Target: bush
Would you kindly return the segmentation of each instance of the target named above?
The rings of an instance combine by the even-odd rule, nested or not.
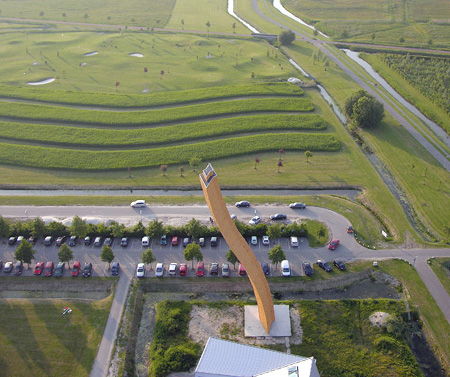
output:
[[[281,32],[278,38],[279,41],[281,45],[288,45],[292,44],[295,40],[295,36],[296,37],[294,32],[290,30],[286,31]]]
[[[381,121],[384,116],[384,106],[372,96],[363,90],[359,90],[347,99],[345,103],[345,113],[352,121],[354,125],[364,128],[372,128],[377,126]]]

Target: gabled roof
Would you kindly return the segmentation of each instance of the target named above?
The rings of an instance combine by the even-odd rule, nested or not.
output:
[[[208,341],[195,371],[195,377],[210,376],[215,376],[250,377],[262,374],[297,363],[305,363],[305,370],[317,370],[314,359],[284,353],[248,345],[242,344],[210,337]],[[307,377],[318,376],[318,372],[299,375]]]

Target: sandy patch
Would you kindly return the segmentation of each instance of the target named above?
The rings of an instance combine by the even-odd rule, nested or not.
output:
[[[137,57],[142,58],[144,57],[144,55],[140,53],[129,53],[128,55],[133,57]]]
[[[385,326],[389,320],[392,316],[388,313],[384,312],[374,312],[373,314],[369,316],[369,320],[371,321],[372,325],[379,327]]]
[[[98,53],[98,51],[93,51],[91,52],[85,53],[84,56],[90,56],[97,55]]]
[[[220,309],[194,305],[191,311],[191,320],[189,324],[188,336],[195,342],[205,345],[209,337],[214,337],[233,341],[244,344],[259,345],[282,344],[286,344],[286,337],[244,337],[244,308],[239,306],[225,306]],[[300,319],[297,307],[291,307],[290,311],[292,335],[289,339],[289,344],[301,344],[303,332],[300,323]]]
[[[45,79],[39,81],[31,82],[27,82],[28,85],[44,85],[52,82],[55,81],[55,78],[53,77]]]

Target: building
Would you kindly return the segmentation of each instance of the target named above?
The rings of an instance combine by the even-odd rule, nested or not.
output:
[[[314,357],[307,358],[266,349],[214,338],[209,338],[195,371],[194,377],[320,377]]]

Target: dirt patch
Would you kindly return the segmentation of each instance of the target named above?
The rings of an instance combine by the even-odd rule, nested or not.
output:
[[[374,312],[373,314],[369,316],[369,319],[372,324],[373,325],[377,327],[381,327],[385,326],[391,317],[392,316],[388,313],[382,312]]]

